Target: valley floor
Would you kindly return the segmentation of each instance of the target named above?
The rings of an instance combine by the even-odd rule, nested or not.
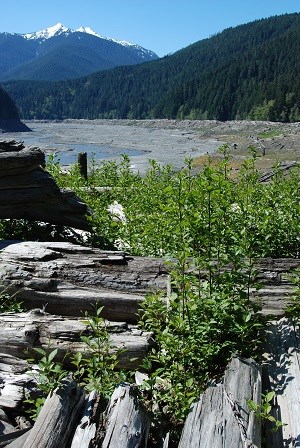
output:
[[[43,120],[45,121],[28,121],[24,123],[34,131],[30,133],[11,133],[3,134],[4,139],[10,139],[23,140],[26,145],[37,146],[49,153],[55,151],[74,151],[73,144],[80,149],[80,145],[91,145],[95,150],[95,159],[97,159],[97,148],[105,147],[105,154],[101,155],[102,159],[118,160],[124,151],[131,157],[133,169],[144,172],[150,159],[154,159],[163,164],[170,164],[179,170],[184,164],[184,158],[191,157],[195,162],[195,166],[199,167],[207,161],[208,155],[217,156],[217,149],[224,143],[228,144],[236,167],[249,155],[247,148],[252,145],[256,147],[260,156],[259,167],[263,169],[269,169],[277,160],[283,162],[297,161],[300,157],[300,123],[279,123],[255,121],[232,121],[228,122],[188,120],[181,121],[177,120],[65,120],[60,122]]]

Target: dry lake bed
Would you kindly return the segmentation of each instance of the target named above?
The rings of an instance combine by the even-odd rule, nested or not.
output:
[[[26,133],[5,133],[0,137],[4,140],[14,139],[23,142],[28,146],[36,146],[44,150],[47,154],[55,152],[62,165],[68,165],[76,162],[78,152],[87,152],[89,160],[121,160],[121,154],[126,154],[130,157],[132,168],[141,172],[145,171],[150,159],[154,159],[162,164],[170,164],[176,169],[182,168],[187,157],[201,162],[209,154],[213,157],[222,144],[227,143],[235,159],[244,159],[250,152],[246,150],[252,145],[257,148],[259,155],[263,155],[265,165],[276,160],[284,161],[299,160],[300,152],[300,123],[277,123],[257,121],[237,121],[221,122],[209,120],[201,121],[181,120],[77,120],[51,121],[41,120],[39,121],[23,121],[31,128],[32,132]]]

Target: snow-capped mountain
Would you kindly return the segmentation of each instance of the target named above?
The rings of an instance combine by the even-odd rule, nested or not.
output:
[[[21,35],[26,39],[43,40],[51,38],[59,35],[64,34],[68,35],[73,31],[62,24],[61,23],[57,23],[57,24],[53,26],[37,32],[25,34]]]
[[[21,34],[0,33],[0,81],[16,79],[49,80],[59,80],[83,76],[96,71],[110,69],[119,65],[131,65],[149,61],[159,58],[155,53],[140,46],[126,41],[118,41],[112,38],[103,37],[89,27],[82,26],[74,30],[67,27],[60,23],[37,32]]]
[[[62,23],[58,23],[53,26],[37,32],[25,34],[22,35],[25,39],[42,41],[53,37],[62,35],[67,36],[71,34],[77,32],[89,34],[97,37],[103,39],[119,44],[125,47],[130,47],[135,49],[139,53],[140,57],[146,60],[157,59],[157,55],[155,53],[140,46],[123,40],[119,41],[113,38],[105,37],[97,33],[89,27],[82,26],[74,30],[70,28],[65,27]]]

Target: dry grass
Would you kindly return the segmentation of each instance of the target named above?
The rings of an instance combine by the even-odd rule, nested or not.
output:
[[[289,158],[285,156],[279,157],[277,153],[272,156],[266,157],[258,157],[255,161],[255,167],[262,175],[271,172],[274,168],[279,163],[283,165],[288,164],[292,162],[300,162],[300,158],[298,156],[297,160],[293,157]],[[209,164],[213,167],[216,167],[222,161],[222,157],[218,155],[204,155],[197,158],[193,160],[193,167],[196,172],[200,171]],[[230,160],[228,164],[228,172],[230,173],[230,177],[233,179],[237,178],[240,170],[247,157],[235,157]]]
[[[206,123],[206,134],[210,133],[210,137],[219,140],[228,145],[228,147],[231,158],[229,165],[233,172],[238,171],[245,160],[251,156],[250,147],[254,147],[257,151],[256,168],[263,173],[271,171],[274,166],[279,163],[283,163],[300,162],[300,123],[295,123],[291,124],[285,123],[253,122],[248,122],[244,122]],[[201,170],[209,161],[214,166],[218,164],[222,158],[221,154],[217,152],[209,156],[205,155],[201,156],[194,159],[194,166],[196,170]]]

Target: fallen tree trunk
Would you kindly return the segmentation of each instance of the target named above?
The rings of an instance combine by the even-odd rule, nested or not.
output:
[[[1,352],[21,359],[28,358],[35,354],[34,347],[40,347],[49,352],[56,348],[58,349],[57,360],[63,360],[67,354],[70,356],[77,352],[86,352],[86,344],[81,341],[81,336],[93,335],[88,323],[84,323],[84,318],[65,318],[48,314],[41,310],[33,310],[29,312],[16,314],[12,313],[0,314],[0,342]],[[142,331],[123,322],[106,322],[106,328],[109,333],[112,350],[124,349],[119,355],[119,368],[134,368],[138,367],[148,351],[151,344],[151,333]]]
[[[24,145],[13,142],[0,142],[0,219],[12,218],[15,219],[24,219],[47,222],[53,224],[68,226],[80,229],[89,230],[90,226],[86,216],[91,213],[88,207],[73,192],[60,190],[52,176],[48,172],[44,170],[45,164],[45,154],[40,150],[36,149],[25,149]]]
[[[10,294],[17,294],[18,299],[24,302],[25,306],[29,308],[46,307],[47,312],[64,315],[81,316],[82,312],[91,310],[91,306],[98,301],[100,306],[104,306],[103,316],[111,320],[118,321],[136,322],[138,318],[138,310],[142,301],[149,292],[161,292],[166,293],[170,288],[169,272],[171,268],[162,259],[147,257],[134,257],[122,252],[106,251],[67,243],[29,242],[18,243],[6,241],[1,243],[3,248],[0,257],[0,281]],[[284,310],[292,295],[294,286],[289,278],[289,274],[300,267],[300,259],[262,259],[257,261],[258,281],[262,287],[257,291],[252,290],[252,297],[262,302],[263,313],[280,317],[284,314]],[[201,276],[205,277],[205,272],[200,272]]]
[[[17,244],[9,244],[0,254],[0,280],[8,293],[13,294],[28,308],[38,308],[45,307],[48,312],[55,314],[78,316],[82,316],[85,311],[90,312],[97,301],[100,306],[104,306],[103,316],[108,319],[116,321],[136,322],[138,318],[138,311],[141,303],[149,292],[167,291],[169,280],[168,272],[161,259],[142,257],[132,257],[120,252],[107,252],[68,243],[52,243],[26,242]]]
[[[231,362],[226,370],[223,383],[215,387],[209,387],[192,408],[186,420],[178,448],[221,448],[225,447],[246,448],[259,448],[261,444],[260,422],[249,409],[247,405],[247,399],[250,399],[259,404],[261,396],[261,380],[260,367],[254,361],[234,358]]]

